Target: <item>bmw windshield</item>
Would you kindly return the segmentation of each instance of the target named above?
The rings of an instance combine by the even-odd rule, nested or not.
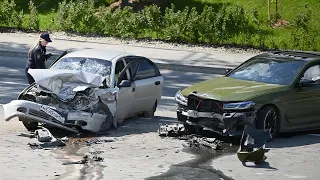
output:
[[[77,70],[84,71],[88,73],[97,74],[103,76],[103,77],[110,76],[111,72],[111,70],[112,62],[110,61],[99,59],[94,58],[78,57],[67,57],[60,60],[51,67],[50,69],[56,69],[73,70]]]
[[[293,81],[295,77],[300,70],[307,62],[303,60],[293,58],[285,57],[280,57],[282,56],[276,57],[271,56],[269,57],[255,57],[241,65],[229,74],[227,76],[231,78],[243,80],[253,81],[267,83],[271,84],[290,85]]]

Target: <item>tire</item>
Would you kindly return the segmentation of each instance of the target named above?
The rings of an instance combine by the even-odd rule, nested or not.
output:
[[[279,119],[279,114],[275,107],[271,106],[268,106],[264,107],[258,111],[257,116],[256,128],[259,129],[271,129],[270,134],[271,132],[271,140],[275,138],[276,138],[277,135],[279,131],[279,124],[280,126]]]
[[[19,117],[19,120],[22,121],[23,124],[28,131],[34,131],[38,129],[38,122],[33,122],[35,121],[30,120],[27,118],[25,118]]]
[[[186,122],[187,121],[187,117],[183,115],[182,114],[181,112],[177,112],[177,118],[179,122]]]
[[[33,121],[32,119],[21,117],[19,117],[19,119],[23,124],[28,131],[34,131],[38,129],[38,122]],[[36,100],[31,97],[26,96],[23,96],[18,98],[20,100],[25,100],[35,102],[35,101]]]
[[[102,103],[98,103],[97,108],[95,112],[101,114],[107,115],[106,119],[107,120],[103,122],[99,131],[100,132],[104,132],[108,130],[112,127],[113,123],[113,119],[112,114],[109,109],[106,105]]]
[[[143,117],[146,118],[153,118],[157,107],[157,102],[155,102],[153,109],[151,111],[145,112],[143,113]]]

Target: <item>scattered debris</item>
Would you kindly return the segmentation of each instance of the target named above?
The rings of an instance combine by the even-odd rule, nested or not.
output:
[[[209,148],[217,150],[221,150],[221,147],[222,141],[219,140],[215,138],[211,138],[201,137],[193,136],[188,142],[190,147],[197,147],[197,148],[201,146],[209,147]]]
[[[85,164],[89,162],[90,160],[89,156],[84,156],[81,160],[77,161],[64,162],[62,165],[66,165],[79,164]],[[92,159],[94,161],[100,162],[104,161],[104,158],[97,156],[93,156]]]
[[[97,156],[93,156],[93,158],[91,158],[95,161],[99,161],[98,162],[104,161],[104,158]]]
[[[185,134],[185,128],[183,124],[179,124],[167,125],[169,124],[162,125],[160,122],[159,126],[160,126],[158,130],[158,132],[160,136],[164,136],[167,137],[165,136],[175,137],[180,136],[184,134]]]
[[[36,138],[36,135],[33,133],[19,133],[21,134],[17,136],[19,136],[31,138]]]
[[[49,142],[54,138],[50,131],[46,128],[42,127],[42,128],[35,131],[35,134],[39,142]]]
[[[68,137],[64,137],[60,139],[64,142],[69,142],[69,141]]]
[[[84,156],[81,160],[73,162],[65,162],[61,165],[65,165],[80,164],[86,164],[88,162],[89,158],[88,156]]]
[[[41,143],[28,143],[29,146],[33,149],[44,149],[48,148],[63,147],[67,145],[63,142],[63,141],[59,139],[55,139],[54,141]]]
[[[99,144],[111,142],[115,142],[115,140],[113,139],[96,139],[84,140],[84,141],[81,139],[71,142],[74,144],[83,145],[90,146],[94,144]]]
[[[94,152],[90,152],[90,154],[95,155],[100,154],[105,152],[103,151],[96,151]]]

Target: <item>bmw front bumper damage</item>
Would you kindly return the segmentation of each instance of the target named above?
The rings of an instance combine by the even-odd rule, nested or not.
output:
[[[200,112],[196,110],[191,110],[186,106],[178,104],[177,114],[178,116],[178,120],[189,125],[203,128],[204,130],[208,130],[216,133],[223,136],[241,136],[241,135],[246,124],[253,124],[256,117],[256,110],[252,108],[245,110],[237,110],[233,111],[229,110],[222,113],[210,112]]]

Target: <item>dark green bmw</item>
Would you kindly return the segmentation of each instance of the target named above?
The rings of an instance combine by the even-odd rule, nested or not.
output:
[[[213,131],[222,135],[240,135],[243,129],[246,124],[251,124],[260,129],[269,129],[273,138],[280,132],[285,132],[306,130],[320,129],[320,52],[312,52],[280,51],[278,52],[266,53],[258,55],[246,61],[222,77],[208,80],[194,85],[176,93],[175,98],[178,104],[177,114],[178,120],[184,123],[187,128],[191,128],[195,126],[205,129]]]

